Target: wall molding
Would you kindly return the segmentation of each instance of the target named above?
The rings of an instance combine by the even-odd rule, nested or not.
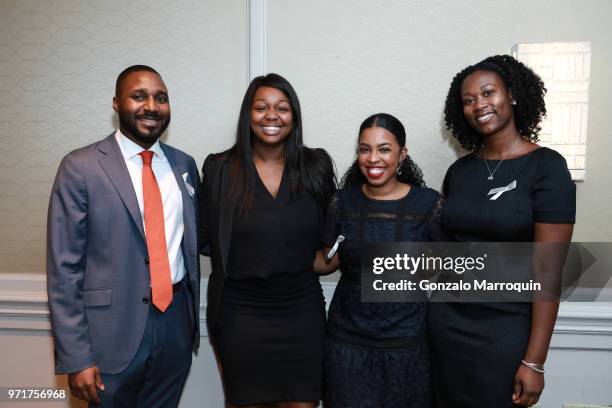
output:
[[[249,68],[249,81],[258,76],[267,74],[267,0],[249,0],[248,19],[248,40],[249,48],[248,52]]]
[[[0,273],[0,332],[9,331],[44,332],[48,332],[51,328],[49,320],[49,315],[46,291],[46,277],[41,274],[34,274]]]
[[[0,333],[7,332],[49,333],[51,329],[46,292],[46,277],[41,274],[0,273]],[[562,303],[550,349],[585,350],[595,350],[612,351],[612,303],[597,302],[599,303]],[[207,337],[205,316],[206,316],[206,295],[207,279],[201,281],[201,291],[203,295],[200,306],[200,321],[202,329],[201,337]],[[329,306],[336,286],[336,282],[322,282],[322,287],[327,306]]]

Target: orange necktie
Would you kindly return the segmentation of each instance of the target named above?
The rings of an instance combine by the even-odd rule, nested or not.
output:
[[[160,311],[164,312],[171,303],[173,294],[169,261],[167,250],[165,231],[165,225],[163,207],[160,190],[151,166],[153,154],[155,154],[151,151],[144,151],[140,153],[143,161],[142,178],[144,205],[144,219],[146,230],[146,241],[149,257],[149,263],[152,294],[152,302]]]

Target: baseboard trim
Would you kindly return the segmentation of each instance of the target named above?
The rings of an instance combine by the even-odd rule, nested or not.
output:
[[[0,273],[0,332],[14,332],[47,333],[51,331],[46,290],[46,277],[41,274]],[[605,350],[612,351],[612,303],[562,303],[560,309],[554,334],[551,344],[551,349],[592,350]],[[207,279],[201,281],[201,291],[203,295],[200,306],[200,321],[202,329],[201,337],[207,337],[205,315],[206,317],[206,293]],[[322,288],[328,307],[331,300],[336,286],[336,282],[322,282]]]

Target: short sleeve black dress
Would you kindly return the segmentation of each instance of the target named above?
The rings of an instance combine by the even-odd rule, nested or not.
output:
[[[554,150],[541,147],[519,158],[503,161],[491,181],[484,161],[473,153],[456,161],[449,169],[445,178],[443,191],[445,199],[442,222],[450,240],[470,242],[522,242],[534,241],[534,223],[571,224],[575,223],[575,186],[572,181],[564,158]],[[472,408],[514,407],[511,401],[514,376],[528,345],[531,321],[531,303],[431,303],[428,324],[428,337],[432,348],[435,398],[435,407]],[[515,181],[516,185],[493,200],[492,188],[512,186]],[[489,161],[489,168],[497,167],[498,161]]]
[[[324,210],[312,196],[306,192],[292,196],[285,171],[282,177],[277,197],[271,195],[259,177],[256,181],[254,201],[247,218],[234,220],[228,262],[228,272],[222,297],[219,322],[214,329],[217,349],[222,368],[226,400],[236,405],[248,405],[288,401],[317,401],[322,398],[323,372],[323,352],[325,325],[325,305],[318,277],[313,270],[315,252],[321,245],[321,235],[324,219]]]
[[[371,199],[364,194],[359,184],[339,191],[328,212],[324,242],[330,247],[341,233],[346,239],[339,247],[342,274],[338,283],[329,309],[325,356],[325,408],[380,408],[429,407],[431,399],[430,368],[428,346],[425,340],[427,313],[427,303],[389,303],[361,301],[361,253],[366,245],[374,243],[410,241],[421,242],[440,239],[442,233],[439,222],[441,201],[438,193],[428,188],[413,187],[403,199],[383,201]]]

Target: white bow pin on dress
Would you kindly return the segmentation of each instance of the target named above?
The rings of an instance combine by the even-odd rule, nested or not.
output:
[[[508,191],[510,191],[516,188],[517,184],[516,180],[513,180],[511,183],[504,187],[494,188],[489,191],[487,195],[494,195],[489,199],[492,200],[496,200],[504,193]]]

